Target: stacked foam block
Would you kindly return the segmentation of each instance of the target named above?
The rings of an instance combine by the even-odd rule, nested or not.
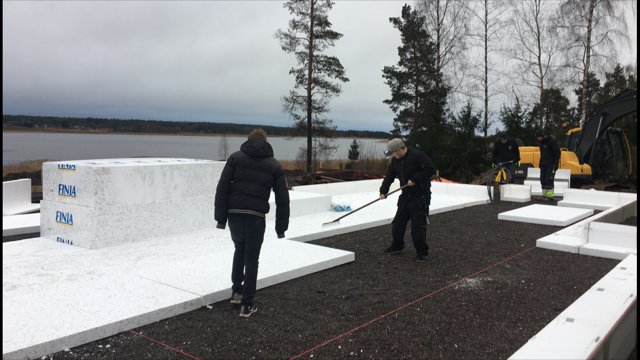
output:
[[[215,227],[214,214],[214,204],[215,188],[225,163],[206,160],[167,158],[129,158],[52,162],[43,163],[43,199],[41,203],[41,236],[60,242],[92,249],[140,241],[154,237],[178,234]]]

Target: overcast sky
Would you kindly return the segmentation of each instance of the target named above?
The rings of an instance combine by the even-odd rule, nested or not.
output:
[[[287,71],[296,64],[294,55],[283,52],[273,34],[279,29],[286,29],[291,16],[279,1],[3,1],[3,114],[11,114],[244,123],[283,126],[289,126],[293,123],[281,109],[281,97],[293,88],[293,78]],[[325,53],[339,57],[351,82],[343,84],[343,94],[332,100],[330,117],[340,130],[355,129],[390,131],[394,114],[382,101],[389,97],[389,89],[382,79],[382,67],[398,63],[397,48],[400,44],[400,33],[388,21],[389,17],[399,17],[404,1],[352,1],[338,0],[328,15],[334,30],[345,35]]]
[[[226,122],[289,126],[293,122],[282,111],[280,98],[293,88],[293,77],[287,73],[296,64],[294,56],[283,51],[273,35],[279,28],[286,29],[291,16],[281,1],[107,1],[103,2],[59,1],[3,1],[3,114],[15,114]],[[326,54],[338,56],[351,82],[343,84],[343,93],[331,101],[329,116],[340,129],[366,129],[387,131],[392,128],[393,113],[382,101],[389,96],[389,88],[383,83],[381,69],[397,62],[397,48],[400,44],[400,33],[389,24],[388,17],[399,17],[404,1],[338,1],[329,15],[334,30],[345,35]]]

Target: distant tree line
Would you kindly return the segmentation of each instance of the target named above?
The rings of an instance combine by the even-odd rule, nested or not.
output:
[[[245,135],[255,128],[263,128],[270,136],[300,136],[299,129],[292,127],[285,127],[245,124],[202,122],[161,121],[155,120],[131,120],[96,118],[82,118],[22,115],[3,115],[3,130],[30,130],[57,129],[73,131],[83,131],[92,132],[96,131],[134,133],[147,133],[170,134],[182,133],[195,134],[234,134]],[[334,130],[334,136],[339,137],[370,138],[377,138],[384,139],[389,137],[389,133],[378,131],[356,130]]]

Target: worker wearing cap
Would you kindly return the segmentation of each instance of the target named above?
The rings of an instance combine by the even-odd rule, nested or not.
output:
[[[555,173],[558,168],[560,157],[560,149],[557,142],[553,136],[545,134],[544,130],[540,129],[537,129],[535,135],[539,143],[540,155],[539,167],[540,169],[540,179],[542,191],[542,196],[541,200],[551,201],[555,197],[554,189],[554,181]]]
[[[380,188],[380,199],[385,199],[392,183],[398,178],[401,186],[405,186],[398,200],[396,213],[392,223],[392,243],[384,252],[388,254],[401,252],[404,248],[404,236],[407,223],[411,220],[411,234],[416,253],[416,261],[424,262],[428,255],[428,247],[426,239],[426,233],[431,195],[431,179],[435,174],[435,167],[430,158],[421,151],[406,146],[400,138],[394,138],[387,143],[387,149],[384,154],[392,157],[388,170]]]

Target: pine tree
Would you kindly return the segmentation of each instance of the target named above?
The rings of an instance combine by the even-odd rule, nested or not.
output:
[[[542,104],[535,103],[530,113],[530,118],[543,121],[537,126],[546,129],[555,136],[558,141],[563,142],[565,135],[566,127],[573,127],[578,125],[575,121],[574,116],[570,109],[570,104],[569,99],[562,95],[562,91],[557,88],[550,87],[544,89],[542,93]]]
[[[450,124],[453,134],[453,140],[449,150],[456,156],[451,156],[443,171],[453,177],[465,182],[469,182],[479,174],[486,168],[483,159],[483,139],[476,135],[481,128],[481,114],[473,114],[471,104],[469,103],[456,115],[450,116]]]
[[[514,139],[520,139],[523,143],[528,145],[533,144],[537,144],[537,141],[535,137],[535,130],[537,127],[537,120],[527,115],[527,110],[522,108],[521,102],[516,102],[516,104],[511,107],[504,105],[500,111],[499,120],[504,126],[504,130],[508,135],[510,137]]]
[[[605,73],[605,82],[597,96],[599,105],[609,100],[627,88],[637,89],[637,81],[633,73],[626,74],[623,68],[618,63],[611,73]],[[624,130],[632,148],[637,146],[637,113],[632,113],[621,118],[615,123],[615,127],[620,128]]]
[[[397,66],[385,66],[383,70],[383,77],[391,92],[391,98],[384,101],[396,115],[394,119],[392,134],[396,136],[404,136],[408,138],[407,143],[433,155],[437,163],[436,149],[447,140],[444,120],[446,99],[448,89],[443,85],[439,87],[441,76],[434,67],[436,52],[430,36],[425,29],[425,17],[404,4],[400,18],[390,18],[390,22],[401,32],[402,45],[398,49],[399,60]]]
[[[343,36],[339,32],[333,31],[327,14],[334,4],[331,0],[289,0],[284,5],[294,17],[290,21],[288,31],[278,30],[274,36],[280,40],[280,45],[285,52],[295,54],[299,67],[292,68],[289,72],[295,79],[294,90],[290,91],[288,96],[282,98],[283,108],[292,118],[296,127],[306,132],[307,139],[306,154],[306,165],[307,177],[311,177],[313,152],[313,137],[323,136],[326,140],[322,144],[327,144],[326,138],[330,137],[335,128],[331,120],[324,116],[329,111],[328,104],[330,99],[340,94],[342,90],[339,82],[348,82],[344,69],[338,58],[332,56],[324,55],[323,51],[332,46]]]
[[[350,147],[348,155],[349,160],[353,161],[357,161],[359,158],[360,153],[359,152],[359,143],[354,139],[350,146]]]

